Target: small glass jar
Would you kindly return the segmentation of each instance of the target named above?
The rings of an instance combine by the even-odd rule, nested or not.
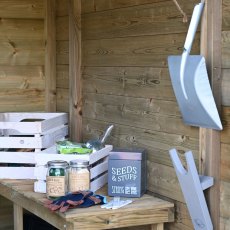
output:
[[[89,190],[90,188],[90,176],[89,165],[89,161],[83,160],[74,160],[70,161],[70,166],[68,180],[69,178],[69,192],[73,192],[81,190]]]
[[[53,199],[66,195],[68,191],[68,166],[69,166],[67,162],[65,161],[59,160],[55,160],[53,161],[49,161],[47,164],[48,167],[46,179],[46,189],[47,197]]]

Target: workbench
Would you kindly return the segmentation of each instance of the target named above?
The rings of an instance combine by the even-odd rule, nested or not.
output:
[[[56,212],[52,212],[42,204],[47,200],[46,196],[47,195],[33,192],[33,188],[34,180],[0,180],[0,195],[8,199],[13,202],[14,212],[14,230],[23,230],[23,209],[25,209],[61,230],[71,230],[108,229],[144,225],[151,225],[152,230],[164,230],[164,223],[174,221],[174,204],[166,201],[146,194],[140,198],[134,198],[132,203],[119,209],[101,209],[99,204],[88,208],[78,208],[69,210],[65,213]],[[102,188],[97,194],[101,194],[104,192]]]

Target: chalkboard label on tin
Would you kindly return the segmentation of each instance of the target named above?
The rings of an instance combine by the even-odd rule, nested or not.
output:
[[[146,179],[147,181],[146,174],[146,154],[144,150],[122,150],[118,151],[112,151],[109,156],[108,173],[108,195],[111,196],[136,197],[140,197],[146,190]]]

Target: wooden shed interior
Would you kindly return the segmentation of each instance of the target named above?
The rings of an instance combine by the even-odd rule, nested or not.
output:
[[[230,89],[230,0],[206,0],[205,9],[201,23],[192,48],[192,54],[202,53],[206,58],[212,90],[221,116],[223,127],[222,132],[184,125],[173,91],[168,71],[167,60],[168,55],[181,54],[193,8],[200,0],[50,0],[1,0],[0,5],[0,112],[26,112],[40,111],[69,113],[70,121],[70,132],[73,139],[83,141],[100,136],[108,124],[114,124],[115,127],[109,140],[115,147],[142,147],[147,150],[148,182],[148,192],[175,203],[175,222],[164,225],[167,230],[189,230],[193,228],[177,178],[168,153],[169,149],[176,148],[183,160],[185,151],[192,150],[200,173],[214,177],[215,184],[206,194],[207,200],[215,229],[230,229]],[[4,198],[0,196],[0,229],[12,229],[12,206]],[[185,15],[178,8],[175,2],[179,4]],[[147,230],[147,227],[137,229]]]

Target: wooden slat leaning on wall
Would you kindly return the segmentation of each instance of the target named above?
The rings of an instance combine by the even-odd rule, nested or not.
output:
[[[69,34],[70,32],[69,39],[70,39],[69,44],[69,51],[70,49],[69,58],[69,86],[70,84],[69,91],[69,119],[70,135],[71,139],[76,141],[81,142],[82,138],[82,97],[81,68],[81,37],[81,0],[69,0]]]
[[[206,0],[205,3],[205,8],[202,20],[201,29],[201,53],[205,56],[212,89],[214,96],[219,112],[221,112],[221,35],[222,25],[221,27],[222,19],[222,0],[218,1],[214,0]],[[215,230],[220,230],[220,162],[220,157],[221,153],[220,148],[220,132],[215,130],[209,129],[200,128],[200,164],[201,174],[214,177],[215,184],[207,191],[207,200],[213,224]]]

